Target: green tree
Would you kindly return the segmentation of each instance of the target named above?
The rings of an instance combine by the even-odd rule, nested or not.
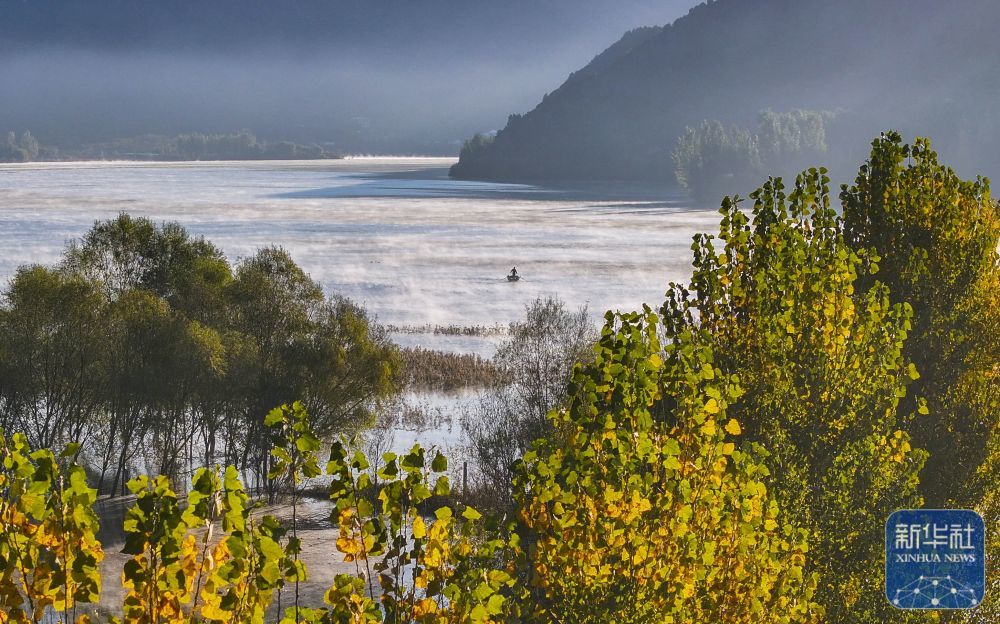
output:
[[[240,263],[235,274],[219,248],[175,223],[161,224],[124,214],[97,224],[79,241],[69,245],[59,269],[25,268],[8,286],[0,314],[0,424],[30,433],[33,443],[52,445],[66,438],[85,442],[84,454],[97,466],[99,488],[120,494],[140,458],[183,489],[180,473],[223,460],[251,473],[265,486],[270,460],[263,428],[264,417],[274,406],[300,398],[311,413],[312,424],[323,437],[366,426],[380,403],[398,391],[399,356],[386,331],[370,320],[364,310],[342,297],[328,297],[283,250],[269,248]]]
[[[761,112],[758,116],[757,138],[761,154],[766,166],[772,170],[798,169],[826,154],[827,149],[826,134],[826,122],[833,116],[829,113],[812,111],[796,110],[780,113],[768,109]]]
[[[128,290],[141,289],[153,293],[198,320],[206,320],[213,304],[221,300],[220,287],[232,279],[222,251],[201,237],[193,237],[177,223],[166,223],[159,226],[146,217],[134,217],[122,212],[116,219],[96,222],[80,242],[72,242],[65,252],[63,264],[67,269],[98,282],[111,299]]]
[[[487,150],[494,142],[494,136],[488,134],[476,133],[472,138],[465,141],[460,152],[460,158],[465,159],[474,159]]]
[[[124,494],[132,462],[144,453],[149,434],[160,433],[158,425],[162,424],[165,395],[171,391],[172,379],[168,375],[174,373],[176,368],[167,356],[178,337],[178,324],[166,302],[147,291],[132,290],[124,293],[112,302],[104,326],[107,354],[107,382],[104,395],[104,406],[107,416],[100,447],[101,458],[98,488],[102,490],[106,478],[111,477],[109,492]]]
[[[879,278],[889,285],[893,300],[907,302],[914,307],[913,328],[905,345],[904,356],[915,363],[919,375],[906,405],[915,406],[916,397],[926,400],[930,414],[914,418],[906,424],[916,443],[931,453],[921,477],[920,490],[928,506],[976,505],[987,489],[996,488],[1000,483],[975,477],[986,461],[990,436],[997,435],[1000,419],[1000,209],[991,197],[988,179],[963,180],[951,169],[940,164],[928,140],[919,138],[911,145],[904,145],[899,134],[891,131],[873,142],[870,160],[861,168],[854,185],[841,191],[846,232],[852,245],[874,249],[881,259]]]
[[[738,374],[745,393],[730,405],[730,414],[742,424],[747,439],[764,444],[771,453],[767,482],[783,510],[809,530],[810,570],[821,575],[817,596],[834,622],[883,622],[895,616],[881,594],[882,526],[890,511],[919,504],[916,479],[927,453],[914,449],[903,426],[910,413],[899,409],[909,383],[919,376],[903,352],[912,313],[908,305],[890,303],[888,287],[875,281],[865,291],[858,287],[877,270],[877,255],[849,247],[841,219],[831,207],[825,170],[811,170],[799,177],[788,195],[780,179],[771,179],[751,195],[755,203],[749,218],[739,207],[737,199],[724,199],[719,237],[697,235],[694,246],[694,273],[689,287],[673,286],[662,309],[670,336],[677,340],[696,330],[710,337],[718,367],[726,374]]]
[[[672,154],[676,178],[681,187],[689,191],[697,201],[705,201],[725,190],[736,190],[751,183],[760,177],[763,164],[757,140],[748,130],[733,126],[727,129],[718,121],[704,121],[698,128],[688,127],[678,139]]]
[[[34,266],[21,268],[11,281],[5,295],[5,305],[0,308],[0,429],[23,432],[35,448],[54,448],[70,442],[85,440],[94,434],[102,411],[102,394],[106,384],[106,340],[102,329],[108,303],[94,283],[56,270]]]
[[[752,189],[765,170],[796,171],[826,153],[826,122],[834,116],[824,112],[796,110],[780,113],[767,109],[758,114],[758,125],[755,132],[734,126],[727,129],[718,121],[704,121],[699,128],[688,127],[678,139],[672,154],[677,182],[699,201],[707,201],[723,193],[746,187]]]
[[[248,338],[251,361],[247,363],[243,391],[247,403],[243,421],[246,435],[243,456],[238,465],[256,470],[262,475],[268,473],[270,459],[266,445],[262,444],[263,420],[272,407],[301,398],[309,411],[312,425],[321,437],[328,438],[335,432],[358,429],[371,423],[377,403],[396,393],[399,355],[383,330],[373,325],[361,309],[343,298],[327,300],[319,286],[281,249],[267,247],[239,265],[228,294],[236,330]]]

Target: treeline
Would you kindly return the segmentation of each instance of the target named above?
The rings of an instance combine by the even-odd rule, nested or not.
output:
[[[41,148],[37,139],[28,131],[23,132],[19,138],[14,131],[10,131],[2,142],[0,142],[0,162],[30,162],[36,160],[39,156]]]
[[[273,406],[295,399],[303,399],[313,416],[313,425],[323,436],[367,427],[378,404],[398,390],[399,356],[383,329],[371,323],[364,311],[345,298],[329,297],[280,248],[265,248],[231,266],[217,247],[171,223],[160,225],[124,214],[113,220],[96,223],[81,241],[69,245],[58,267],[30,266],[19,269],[4,292],[0,315],[0,429],[23,432],[33,446],[47,448],[78,441],[96,487],[103,493],[122,493],[129,476],[145,471],[180,479],[196,466],[233,464],[257,486],[265,483],[272,460],[262,418]]]
[[[709,201],[715,194],[753,187],[766,172],[788,172],[801,170],[807,163],[815,162],[827,152],[826,121],[834,116],[830,113],[796,110],[783,113],[766,110],[758,114],[758,125],[755,132],[738,126],[725,127],[719,120],[705,121],[697,128],[687,127],[676,143],[672,156],[675,167],[674,172],[677,183],[699,201]]]
[[[495,140],[495,136],[481,133],[476,133],[473,137],[464,141],[460,152],[459,161],[451,167],[450,172],[451,177],[462,178],[480,176],[485,176],[486,172],[477,170],[476,165],[489,151]]]
[[[505,335],[508,331],[508,326],[500,324],[486,325],[463,325],[453,324],[445,325],[425,323],[420,325],[395,325],[389,324],[385,325],[386,329],[392,333],[405,334],[427,334],[453,336],[471,336],[484,337]]]
[[[328,153],[320,146],[315,144],[303,145],[287,141],[273,142],[259,141],[254,134],[246,130],[231,134],[207,134],[193,133],[180,135],[173,139],[172,144],[164,154],[165,157],[185,160],[301,160],[335,158],[336,156]]]
[[[175,136],[149,134],[116,139],[111,141],[64,149],[60,153],[60,158],[74,160],[150,160],[154,161],[213,160],[308,160],[340,158],[338,154],[330,153],[320,145],[295,143],[288,141],[262,141],[249,129],[233,133],[187,133]]]
[[[796,108],[837,111],[824,160],[838,180],[847,181],[863,152],[856,149],[883,127],[919,128],[935,137],[937,144],[960,171],[993,173],[1000,168],[996,144],[1000,135],[1000,115],[986,103],[996,98],[996,68],[979,62],[1000,52],[988,26],[1000,19],[1000,5],[989,0],[965,0],[961,6],[930,0],[841,0],[835,3],[824,0],[713,0],[698,3],[683,17],[664,27],[632,31],[547,93],[530,111],[514,111],[491,143],[464,152],[450,173],[459,178],[502,180],[640,180],[659,183],[667,182],[672,166],[671,149],[685,128],[708,118],[750,128],[756,110]],[[733,191],[728,188],[715,190],[717,197]],[[768,38],[768,45],[753,45],[760,38]]]

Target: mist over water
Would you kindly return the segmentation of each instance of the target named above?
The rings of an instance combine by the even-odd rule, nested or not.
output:
[[[453,160],[386,158],[309,162],[204,163],[44,163],[0,166],[0,280],[5,284],[20,264],[57,262],[67,241],[82,236],[95,221],[126,212],[160,221],[175,221],[218,244],[232,261],[252,254],[261,247],[280,244],[328,293],[346,296],[365,306],[380,322],[400,326],[505,324],[523,317],[525,304],[540,296],[559,296],[572,307],[587,305],[596,322],[607,309],[632,310],[646,302],[657,306],[671,280],[686,280],[690,270],[691,235],[716,228],[717,212],[691,209],[684,197],[659,189],[626,184],[572,185],[561,188],[448,180],[446,173]],[[494,338],[400,334],[402,344],[491,354]],[[515,265],[523,280],[509,284],[504,277]]]

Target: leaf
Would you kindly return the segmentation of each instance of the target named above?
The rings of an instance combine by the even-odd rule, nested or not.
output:
[[[730,419],[725,426],[725,431],[729,434],[734,436],[741,435],[742,431],[741,427],[736,419]]]
[[[279,407],[272,410],[267,414],[264,420],[265,427],[273,427],[284,421],[284,413],[283,408]]]
[[[421,516],[417,515],[413,520],[412,525],[412,534],[415,539],[423,539],[426,535],[426,526],[424,521]]]
[[[663,453],[669,456],[674,456],[679,455],[681,451],[679,443],[676,439],[668,437],[664,440],[663,445]]]
[[[443,472],[447,469],[447,465],[448,465],[446,456],[438,452],[435,456],[432,462],[431,469],[435,472]]]

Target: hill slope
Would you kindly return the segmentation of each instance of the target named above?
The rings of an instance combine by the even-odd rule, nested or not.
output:
[[[506,0],[502,2],[449,0],[0,0],[0,140],[8,130],[30,130],[43,144],[69,148],[152,134],[231,133],[249,128],[265,140],[323,144],[337,152],[453,155],[464,138],[480,127],[498,128],[509,112],[531,106],[550,86],[630,27],[673,19],[698,0]]]
[[[827,132],[830,163],[855,163],[862,157],[868,140],[886,127],[932,136],[943,156],[958,165],[987,173],[1000,171],[1000,154],[993,146],[1000,132],[1000,116],[991,104],[1000,92],[1000,70],[994,60],[1000,52],[1000,41],[990,31],[1000,18],[1000,4],[989,0],[879,0],[718,0],[697,6],[671,25],[630,35],[579,71],[526,115],[513,115],[492,143],[466,152],[451,173],[457,177],[501,179],[671,179],[670,151],[684,128],[711,118],[752,128],[759,111],[801,109],[838,112]]]

